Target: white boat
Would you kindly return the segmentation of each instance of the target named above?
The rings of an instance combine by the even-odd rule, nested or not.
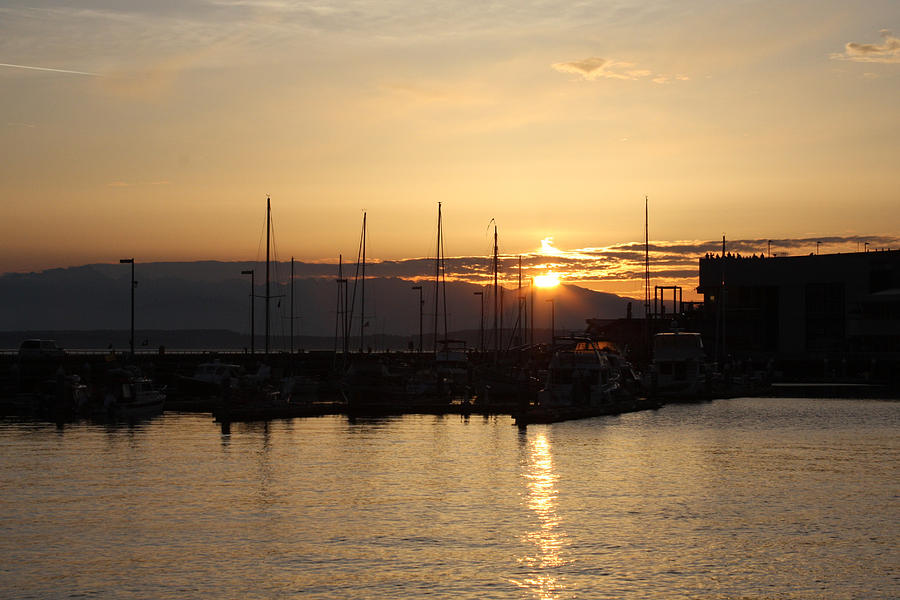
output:
[[[223,363],[219,360],[199,364],[191,377],[178,377],[177,384],[178,391],[187,396],[197,396],[220,395],[224,386],[240,377],[242,369],[241,365]]]
[[[610,359],[594,341],[578,341],[574,347],[557,350],[551,359],[545,386],[538,394],[538,403],[542,406],[588,406],[597,407],[608,404],[621,397],[623,392],[618,371],[612,365]]]
[[[103,416],[114,419],[132,419],[152,416],[163,412],[166,397],[165,388],[154,385],[151,379],[136,374],[132,371],[124,369],[118,369],[110,372],[111,382],[103,397],[102,412],[97,416]]]
[[[656,401],[635,395],[637,377],[630,364],[612,343],[589,340],[577,341],[574,347],[556,351],[551,359],[546,384],[538,394],[538,402],[513,414],[515,421],[519,427],[534,423],[550,423],[657,408]]]
[[[655,334],[653,341],[653,357],[650,365],[649,394],[655,397],[668,399],[701,400],[708,396],[710,380],[701,335],[695,332],[674,331]]]

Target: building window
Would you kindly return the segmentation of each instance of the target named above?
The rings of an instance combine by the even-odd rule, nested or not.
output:
[[[845,287],[843,283],[809,283],[805,287],[806,321],[806,347],[808,351],[840,351],[845,349],[846,327],[845,300]]]

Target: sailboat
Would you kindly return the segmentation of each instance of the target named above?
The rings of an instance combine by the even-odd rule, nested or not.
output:
[[[533,376],[527,365],[519,364],[518,358],[509,354],[501,353],[502,339],[502,289],[499,283],[499,250],[497,225],[494,220],[493,237],[493,254],[492,258],[494,314],[493,319],[493,364],[482,364],[476,371],[474,378],[475,382],[476,404],[484,410],[499,412],[510,412],[532,402],[540,388],[540,380]],[[516,324],[517,328],[521,319],[521,272],[517,299],[519,303],[519,316]]]
[[[434,329],[435,339],[434,374],[435,378],[433,396],[433,401],[439,404],[446,403],[455,398],[468,399],[470,379],[468,357],[464,340],[452,340],[448,338],[446,279],[446,270],[443,240],[442,204],[438,203],[437,237],[435,259],[435,322]],[[437,340],[439,302],[443,301],[443,339]]]
[[[280,392],[271,382],[271,370],[266,364],[261,364],[255,373],[228,379],[222,383],[221,401],[214,412],[216,420],[223,422],[254,420],[263,420],[289,415],[292,411],[287,398],[282,398]],[[266,257],[265,280],[265,306],[264,354],[267,359],[270,353],[271,291],[271,235],[272,231],[271,200],[267,195],[266,218]]]
[[[360,306],[359,329],[360,341],[359,352],[351,361],[346,371],[341,375],[340,390],[346,402],[348,414],[388,414],[400,412],[405,378],[401,375],[390,371],[389,366],[380,357],[367,354],[364,339],[366,325],[365,304],[366,258],[367,215],[364,211],[359,247],[356,279],[347,321],[348,335],[352,325],[357,285],[360,289]]]

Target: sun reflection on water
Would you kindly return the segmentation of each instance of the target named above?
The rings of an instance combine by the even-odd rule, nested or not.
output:
[[[565,587],[557,576],[556,569],[567,564],[561,553],[567,544],[566,533],[561,529],[562,521],[557,512],[557,491],[555,486],[558,477],[554,471],[550,443],[543,432],[528,440],[527,448],[528,452],[527,461],[523,475],[527,487],[526,506],[537,516],[538,527],[524,535],[523,539],[533,546],[535,551],[520,558],[519,563],[527,569],[527,577],[513,582],[521,588],[531,590],[539,600],[556,600]]]

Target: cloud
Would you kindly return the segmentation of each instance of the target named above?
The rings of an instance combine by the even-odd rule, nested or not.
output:
[[[882,44],[848,42],[845,46],[845,51],[841,53],[834,53],[830,55],[830,59],[873,63],[900,64],[900,38],[893,35],[891,31],[884,29],[879,32],[884,41]]]
[[[650,70],[637,67],[634,63],[594,57],[589,57],[584,59],[555,63],[550,66],[558,72],[577,75],[588,81],[592,81],[602,78],[634,81],[648,78],[655,83],[664,84],[674,81],[686,81],[690,78],[682,74],[676,75],[655,74]]]
[[[560,72],[574,74],[580,76],[586,80],[595,80],[599,78],[607,78],[629,80],[634,80],[651,75],[649,71],[634,68],[635,64],[596,57],[590,57],[584,59],[566,62],[554,63],[551,67]]]
[[[531,278],[551,271],[559,275],[564,282],[585,284],[594,289],[615,289],[619,292],[639,296],[643,286],[645,251],[643,242],[634,241],[602,247],[565,250],[549,244],[553,252],[546,252],[547,244],[541,249],[521,255],[522,280],[527,283]],[[884,247],[896,248],[900,243],[900,236],[864,236],[852,235],[770,239],[761,238],[726,240],[726,252],[743,256],[762,255],[769,251],[778,256],[802,256],[816,251],[816,243],[820,242],[820,251],[826,253],[863,251],[867,242],[869,250]],[[652,241],[649,245],[651,276],[657,285],[678,285],[690,291],[697,285],[700,257],[721,253],[721,240]],[[375,261],[366,268],[371,276],[394,277],[416,281],[428,280],[434,277],[434,258],[411,258],[401,260]],[[464,256],[446,258],[447,279],[487,285],[493,282],[492,258],[485,256]],[[516,285],[518,280],[520,255],[505,254],[499,257],[500,282],[507,287]],[[336,266],[318,264],[316,277],[335,278]]]

